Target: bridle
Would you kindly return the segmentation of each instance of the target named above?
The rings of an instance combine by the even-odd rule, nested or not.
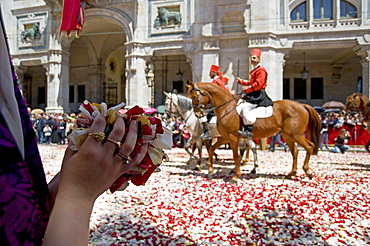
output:
[[[175,114],[172,110],[173,98],[172,100],[172,95],[171,93],[171,97],[167,97],[169,96],[166,97],[170,100],[170,109],[169,110],[165,109],[165,113],[169,115],[174,115]]]
[[[174,113],[172,110],[172,104],[176,104],[173,101],[172,95],[171,93],[171,97],[167,97],[169,96],[166,97],[170,100],[170,110],[165,110],[166,114],[172,115],[176,115],[178,113]],[[187,117],[185,120],[185,124],[186,123],[192,114],[193,112],[194,114],[194,110],[192,108],[192,111]],[[179,107],[176,107],[177,111],[179,111],[179,109],[178,109]]]
[[[209,110],[205,110],[205,105],[201,104],[200,103],[200,95],[205,96],[209,99],[210,102],[210,97],[202,91],[200,89],[198,85],[196,84],[195,83],[193,90],[192,88],[191,92],[196,92],[196,102],[198,103],[193,104],[193,108],[198,108],[198,109],[201,113],[199,117],[197,114],[195,114],[197,118],[201,118],[206,115],[204,114],[208,111],[211,111]]]
[[[211,102],[211,100],[208,94],[204,93],[199,87],[196,83],[191,91],[194,92],[196,92],[196,97],[197,103],[192,105],[194,108],[198,108],[198,109],[201,113],[201,115],[199,116],[195,114],[196,116],[196,117],[200,118],[204,116],[206,112],[209,112],[221,107],[229,103],[234,100],[239,99],[240,99],[240,95],[238,95],[227,101],[215,107],[208,109],[203,109],[206,107],[202,104],[200,104],[200,100],[199,96],[201,95],[206,96]],[[233,111],[236,107],[236,106],[233,108],[225,114],[221,116],[218,120],[218,122],[224,117]]]

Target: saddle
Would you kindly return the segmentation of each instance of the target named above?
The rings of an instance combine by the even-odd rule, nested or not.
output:
[[[256,118],[266,118],[270,117],[273,113],[273,107],[271,106],[265,107],[259,106],[261,107],[256,107],[250,110],[250,112],[253,112],[256,116]],[[242,104],[246,103],[243,99],[239,99],[237,105],[236,109],[238,114],[240,115],[244,105]]]

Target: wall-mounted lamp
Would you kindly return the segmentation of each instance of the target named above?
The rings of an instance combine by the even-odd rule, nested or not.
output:
[[[181,72],[180,67],[178,73],[176,73],[177,77],[177,81],[182,81],[182,77],[183,73]]]
[[[301,76],[302,80],[306,80],[308,76],[308,71],[306,70],[305,63],[305,52],[303,52],[304,60],[304,67],[302,71],[301,72]]]

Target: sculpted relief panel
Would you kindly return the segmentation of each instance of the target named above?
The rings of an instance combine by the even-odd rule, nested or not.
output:
[[[182,0],[177,1],[149,1],[149,10],[148,8],[149,16],[149,36],[162,35],[177,33],[183,33],[187,31],[189,27],[189,21],[190,13],[189,4],[188,4],[190,0]]]
[[[19,49],[23,49],[33,47],[46,47],[46,21],[47,16],[46,13],[36,14],[30,14],[21,16],[17,16],[17,25],[18,33],[17,44]]]

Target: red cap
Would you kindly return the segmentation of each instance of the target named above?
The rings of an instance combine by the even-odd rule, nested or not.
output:
[[[257,48],[254,48],[252,51],[251,56],[252,56],[256,55],[260,60],[261,56],[261,50]]]
[[[221,79],[224,84],[228,84],[228,78],[225,77],[221,77],[223,78]]]
[[[219,69],[219,66],[213,65],[212,64],[210,71],[216,72],[217,73]]]

